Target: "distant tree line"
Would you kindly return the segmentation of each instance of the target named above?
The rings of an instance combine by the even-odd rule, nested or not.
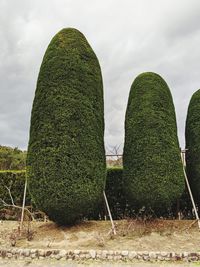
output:
[[[25,169],[26,163],[26,151],[23,151],[17,148],[18,147],[13,148],[6,146],[4,146],[0,145],[0,170],[21,170]]]

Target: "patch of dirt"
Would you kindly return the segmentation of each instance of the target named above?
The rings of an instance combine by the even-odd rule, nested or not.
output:
[[[200,251],[200,235],[197,223],[190,220],[157,220],[146,222],[135,220],[123,220],[115,222],[117,232],[116,236],[111,233],[111,225],[109,221],[93,221],[83,222],[75,226],[69,227],[60,227],[52,222],[31,222],[29,225],[29,229],[34,233],[32,241],[27,241],[26,234],[28,227],[28,223],[24,222],[24,232],[22,237],[16,239],[16,247],[38,248],[67,249],[71,250],[76,249],[95,249],[118,250],[155,251],[173,251],[177,252],[186,251]],[[17,232],[18,222],[12,221],[3,221],[0,225],[0,247],[11,247],[11,233]]]

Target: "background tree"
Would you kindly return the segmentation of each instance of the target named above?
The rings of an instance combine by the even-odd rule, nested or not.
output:
[[[14,148],[9,147],[5,146],[0,146],[0,170],[21,170],[25,169],[26,163],[26,151],[22,151],[16,147]]]

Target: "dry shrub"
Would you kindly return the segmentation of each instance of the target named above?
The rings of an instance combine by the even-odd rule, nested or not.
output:
[[[96,240],[98,248],[99,247],[105,247],[105,240],[102,234],[98,232],[95,236],[95,240]]]

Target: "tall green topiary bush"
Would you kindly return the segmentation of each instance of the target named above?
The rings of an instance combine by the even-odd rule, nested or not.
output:
[[[186,152],[186,168],[187,174],[191,187],[194,197],[195,201],[198,205],[200,208],[200,89],[194,93],[191,99],[189,104],[186,122],[186,128],[185,132],[186,142],[186,148],[188,149]]]
[[[130,202],[135,205],[138,209],[144,206],[158,211],[161,207],[163,208],[169,206],[175,199],[179,198],[184,189],[184,179],[181,159],[179,145],[177,135],[177,130],[174,106],[170,91],[165,81],[158,75],[154,73],[148,72],[140,75],[136,78],[131,87],[126,114],[125,123],[125,140],[123,160],[124,166],[124,189]]]
[[[72,224],[93,210],[101,199],[102,192],[105,186],[106,164],[105,166],[104,135],[104,124],[103,91],[102,77],[99,63],[95,54],[82,33],[75,29],[68,28],[60,31],[52,40],[48,47],[43,59],[39,74],[35,96],[32,109],[29,146],[28,145],[27,165],[29,188],[33,198],[38,208],[45,212],[51,219],[60,224]]]

